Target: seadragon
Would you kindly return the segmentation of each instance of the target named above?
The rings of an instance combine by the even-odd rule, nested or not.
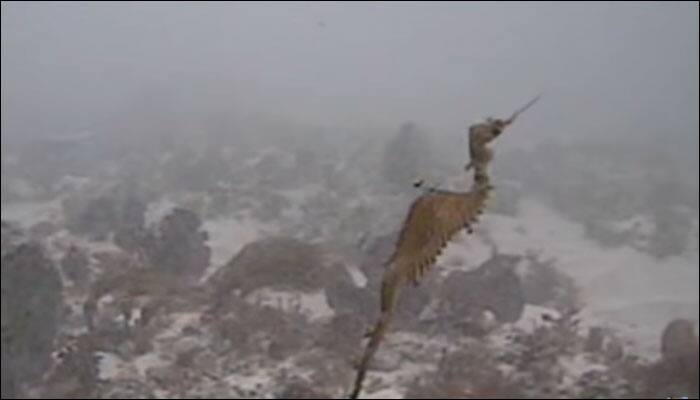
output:
[[[417,198],[411,205],[400,232],[394,252],[385,264],[385,271],[382,278],[380,296],[380,317],[374,326],[365,336],[370,338],[364,352],[357,366],[357,373],[350,399],[356,399],[361,391],[369,365],[380,344],[387,332],[394,312],[401,288],[408,283],[416,285],[429,268],[435,264],[436,260],[448,243],[461,229],[466,229],[469,234],[473,233],[473,227],[482,213],[493,188],[489,183],[487,167],[492,159],[492,151],[485,146],[502,132],[505,127],[511,124],[518,115],[537,101],[538,96],[516,112],[507,120],[489,119],[484,123],[470,127],[470,163],[475,169],[474,183],[470,191],[465,192],[431,189]],[[486,135],[475,134],[471,132],[486,132]],[[488,156],[479,158],[482,153]]]

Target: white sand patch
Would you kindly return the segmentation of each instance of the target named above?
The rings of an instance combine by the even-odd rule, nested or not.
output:
[[[228,376],[225,380],[228,384],[236,387],[246,392],[251,392],[270,391],[270,389],[273,385],[273,372],[269,370],[260,368],[256,374],[247,376],[235,375]]]
[[[155,338],[155,340],[161,340],[175,338],[179,337],[181,334],[183,329],[188,326],[198,326],[201,313],[193,312],[187,312],[185,313],[178,313],[169,315],[173,321],[171,325],[158,334]]]
[[[150,352],[136,358],[132,362],[137,372],[141,377],[145,377],[148,370],[155,368],[159,368],[167,366],[172,363],[167,360],[163,359],[160,355],[154,352]]]
[[[469,236],[465,231],[461,231],[445,248],[442,254],[437,258],[436,263],[439,267],[440,274],[444,276],[455,270],[473,270],[491,257],[491,248],[478,236],[473,234]]]
[[[133,366],[123,360],[117,355],[113,353],[103,352],[96,352],[95,354],[98,358],[98,378],[102,380],[117,380],[126,379],[134,375],[135,370]]]
[[[36,224],[43,221],[55,221],[60,220],[62,213],[62,208],[60,198],[55,200],[43,202],[23,202],[3,203],[1,206],[1,216],[2,220],[15,223],[22,229],[27,229]]]
[[[403,394],[397,390],[393,388],[385,388],[369,394],[365,395],[361,395],[357,398],[364,399],[401,399],[405,398]]]
[[[526,304],[520,319],[514,323],[509,326],[511,326],[528,333],[532,333],[538,327],[546,324],[545,320],[546,316],[556,319],[560,317],[560,314],[555,310],[549,308],[528,304]]]
[[[87,238],[75,235],[71,233],[66,229],[61,229],[48,238],[47,243],[49,250],[56,253],[61,253],[66,250],[72,245],[85,250],[90,254],[103,253],[123,253],[122,249],[117,246],[112,240],[94,241]]]
[[[295,156],[283,150],[277,148],[271,147],[266,147],[257,152],[255,156],[243,160],[242,164],[247,167],[254,167],[258,165],[267,157],[274,157],[282,166],[289,167],[293,167],[295,162]]]
[[[74,174],[69,174],[62,177],[56,182],[52,185],[53,189],[57,191],[68,192],[78,192],[86,189],[91,182],[91,180],[89,177],[73,175]]]
[[[310,184],[295,189],[277,190],[277,193],[284,196],[292,203],[297,205],[302,204],[307,200],[316,196],[326,191],[327,189],[320,185],[316,184]]]
[[[166,197],[163,197],[157,201],[149,203],[146,210],[145,215],[145,221],[146,227],[157,223],[164,217],[174,209],[177,205],[173,200]]]
[[[400,363],[400,367],[389,372],[383,371],[371,370],[371,377],[368,373],[360,398],[369,399],[402,399],[406,397],[398,388],[405,388],[414,378],[424,375],[426,371],[434,368],[433,364],[406,362],[405,361]]]
[[[560,357],[558,361],[560,365],[564,368],[565,373],[560,384],[561,387],[572,387],[584,373],[593,371],[604,372],[608,370],[608,369],[605,365],[593,362],[589,359],[587,354],[579,354],[569,357]]]
[[[329,318],[333,316],[334,312],[329,306],[324,291],[320,290],[313,293],[307,293],[295,291],[280,291],[269,288],[261,288],[250,293],[245,300],[251,304],[258,304],[287,311],[297,310],[306,316],[312,321]]]
[[[246,392],[255,392],[259,396],[265,396],[261,398],[271,398],[275,390],[279,388],[278,376],[282,370],[293,370],[295,375],[301,378],[308,378],[311,372],[305,369],[300,368],[294,364],[293,359],[288,359],[282,362],[278,362],[271,365],[258,365],[255,369],[247,368],[241,372],[229,375],[222,380],[228,384]],[[267,392],[267,396],[262,394]],[[240,368],[235,369],[240,370]]]
[[[688,308],[695,310],[693,319],[698,320],[699,269],[696,255],[658,259],[628,246],[607,249],[587,238],[581,225],[568,220],[540,203],[526,198],[522,203],[520,215],[516,218],[499,215],[485,215],[480,229],[487,229],[503,253],[523,253],[529,249],[540,250],[544,258],[556,257],[556,267],[573,278],[581,289],[585,308],[583,314],[600,324],[616,326],[623,336],[629,336],[641,346],[648,349],[657,346],[659,334],[664,324],[677,317],[686,317]],[[673,303],[684,307],[662,307],[663,311],[655,309],[655,305]],[[518,224],[527,227],[527,233],[523,235],[514,229]]]
[[[368,279],[364,273],[360,269],[357,265],[349,263],[345,264],[346,270],[350,276],[356,286],[361,287],[365,287],[368,281]]]

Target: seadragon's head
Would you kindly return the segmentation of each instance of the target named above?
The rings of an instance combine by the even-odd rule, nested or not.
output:
[[[489,117],[485,120],[490,130],[493,138],[497,138],[512,121]]]

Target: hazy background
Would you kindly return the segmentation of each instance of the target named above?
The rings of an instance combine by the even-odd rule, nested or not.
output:
[[[163,90],[180,100],[182,114],[191,106],[234,114],[262,113],[330,127],[356,127],[374,123],[394,127],[398,121],[416,120],[434,129],[434,135],[462,133],[471,121],[493,114],[504,115],[538,92],[546,94],[541,105],[522,122],[524,133],[509,139],[509,145],[530,142],[533,138],[590,136],[653,137],[698,146],[698,9],[696,3],[492,3],[263,3],[208,4],[204,3],[4,3],[2,9],[2,139],[25,135],[48,135],[88,127],[100,128],[145,92]]]

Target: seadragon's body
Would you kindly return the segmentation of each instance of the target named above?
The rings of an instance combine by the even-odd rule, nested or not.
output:
[[[388,329],[397,301],[400,290],[406,283],[411,282],[415,284],[434,263],[450,240],[465,227],[468,233],[473,233],[472,226],[483,211],[492,188],[489,181],[488,167],[494,155],[487,145],[502,133],[505,128],[513,122],[518,115],[537,101],[538,96],[516,112],[507,120],[490,119],[485,123],[470,127],[470,162],[465,169],[474,168],[474,184],[469,192],[459,192],[433,189],[420,196],[412,203],[399,235],[394,253],[388,260],[381,284],[379,320],[368,334],[369,340],[357,367],[357,373],[351,398],[357,398],[361,390],[366,373],[370,363]]]
[[[438,190],[424,194],[414,201],[401,230],[394,253],[387,262],[388,266],[384,273],[381,286],[380,315],[379,320],[368,334],[369,341],[358,366],[358,372],[351,398],[356,398],[359,394],[369,364],[387,330],[392,317],[401,287],[408,282],[417,284],[428,268],[432,266],[448,242],[461,230],[465,228],[471,233],[473,225],[483,210],[491,188],[481,187],[468,192],[457,192]]]

